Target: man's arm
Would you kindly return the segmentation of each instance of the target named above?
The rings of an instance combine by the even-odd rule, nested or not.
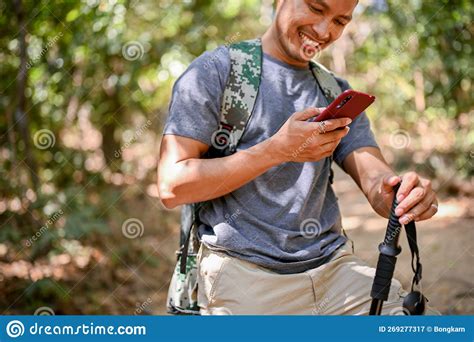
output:
[[[356,150],[349,154],[344,160],[342,164],[343,168],[354,180],[367,198],[373,209],[381,216],[388,218],[394,194],[392,187],[401,182],[397,197],[399,204],[395,213],[400,217],[400,222],[405,224],[413,220],[418,221],[425,220],[433,216],[437,211],[437,202],[436,195],[431,186],[431,181],[421,177],[416,172],[407,172],[401,177],[397,176],[384,159],[380,149],[373,147],[364,147]]]
[[[222,196],[240,187],[279,163],[276,159],[266,152],[270,141],[267,140],[248,149],[238,152],[226,157],[209,159],[201,159],[202,155],[206,152],[209,146],[194,139],[172,135],[165,135],[161,143],[160,158],[158,168],[158,181],[160,198],[164,206],[170,209],[182,204],[204,201]]]
[[[291,116],[274,136],[245,150],[239,151],[229,156],[211,159],[203,159],[202,155],[207,151],[208,145],[194,139],[182,137],[175,135],[165,135],[162,140],[158,168],[158,186],[160,198],[164,206],[168,208],[173,208],[180,204],[200,202],[220,197],[241,187],[265,172],[270,168],[279,164],[290,161],[298,162],[317,161],[331,155],[341,140],[350,130],[346,127],[350,122],[349,118],[326,120],[326,133],[319,134],[320,125],[316,122],[307,122],[306,120],[319,114],[321,109],[310,108],[302,112],[296,112]],[[341,130],[335,129],[345,127]]]

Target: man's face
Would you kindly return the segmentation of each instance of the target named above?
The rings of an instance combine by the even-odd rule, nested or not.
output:
[[[358,1],[356,0],[279,0],[278,8],[274,24],[276,30],[277,40],[280,50],[291,64],[305,64],[320,51],[325,48],[339,38],[345,27],[350,21],[352,17],[352,13]]]

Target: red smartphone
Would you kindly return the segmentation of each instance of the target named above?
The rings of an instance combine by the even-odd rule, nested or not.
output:
[[[367,94],[350,89],[348,89],[342,93],[320,114],[313,121],[322,121],[330,119],[347,117],[353,120],[375,101],[375,96]]]

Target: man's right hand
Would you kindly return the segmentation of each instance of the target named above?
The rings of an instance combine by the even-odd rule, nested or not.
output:
[[[324,121],[324,134],[320,122],[306,121],[320,114],[326,108],[318,108],[310,107],[301,112],[297,112],[292,115],[279,130],[276,134],[269,139],[271,142],[269,147],[272,151],[268,151],[281,162],[311,162],[318,161],[331,155],[334,151],[343,137],[347,135],[349,131],[349,127],[345,127],[353,121],[349,118],[332,119]]]

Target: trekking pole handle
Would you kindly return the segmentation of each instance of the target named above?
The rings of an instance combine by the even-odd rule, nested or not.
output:
[[[398,205],[398,201],[396,198],[396,194],[399,188],[399,184],[394,186],[394,198],[392,204],[384,240],[379,246],[379,251],[383,254],[389,256],[396,256],[401,253],[401,249],[398,243],[401,229],[402,226],[399,222],[399,217],[395,214],[395,210]]]
[[[391,282],[395,268],[396,260],[397,255],[402,251],[398,243],[400,234],[401,226],[395,213],[395,208],[397,207],[398,203],[396,196],[399,187],[397,184],[394,188],[394,198],[392,204],[388,223],[384,241],[379,246],[379,252],[380,252],[373,284],[371,292],[371,296],[377,305],[373,306],[376,307],[376,311],[371,309],[372,314],[380,314],[381,306],[382,301],[386,301],[388,298]]]

